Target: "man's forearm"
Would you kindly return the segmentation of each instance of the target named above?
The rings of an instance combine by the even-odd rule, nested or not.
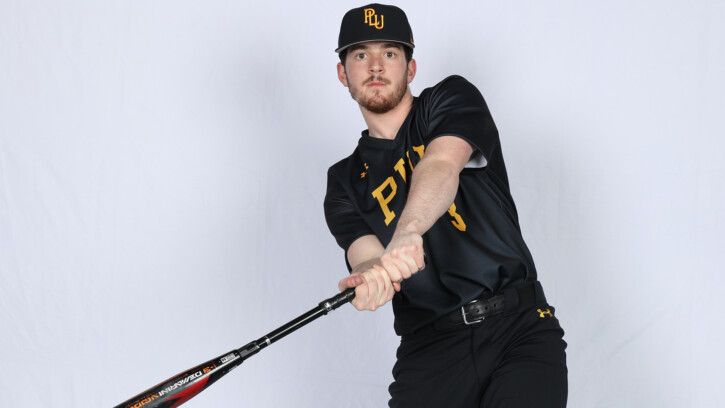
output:
[[[429,160],[421,160],[416,167],[411,180],[411,185],[406,204],[396,228],[396,233],[411,232],[422,235],[446,212],[455,198],[458,187],[460,169],[448,161],[431,157]]]
[[[423,241],[422,237],[447,210],[455,198],[459,182],[459,175],[471,155],[473,148],[468,142],[455,136],[440,136],[432,141],[427,147],[425,153],[415,168],[411,180],[411,185],[404,208],[393,235],[380,259],[385,272],[392,282],[398,283],[425,268]]]

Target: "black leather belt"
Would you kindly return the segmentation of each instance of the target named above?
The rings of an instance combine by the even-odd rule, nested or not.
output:
[[[473,325],[481,322],[486,318],[495,315],[500,314],[506,310],[514,310],[521,306],[532,304],[546,299],[537,299],[537,289],[541,287],[539,282],[528,282],[523,285],[498,292],[492,296],[476,299],[440,319],[433,323],[436,328],[441,328],[441,326],[462,325]],[[543,290],[541,290],[538,298],[543,298]]]
[[[476,299],[465,305],[446,316],[448,324],[461,324],[470,325],[478,323],[491,316],[502,313],[506,302],[505,295],[499,295],[486,299]]]

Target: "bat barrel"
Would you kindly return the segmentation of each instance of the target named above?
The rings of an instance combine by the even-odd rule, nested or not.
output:
[[[116,406],[115,408],[168,408],[177,407],[205,389],[244,361],[237,349],[187,370],[168,379]]]
[[[202,391],[248,358],[290,333],[350,301],[355,295],[354,289],[349,289],[321,302],[316,307],[263,337],[244,346],[170,378],[118,405],[114,408],[175,408],[187,401]]]

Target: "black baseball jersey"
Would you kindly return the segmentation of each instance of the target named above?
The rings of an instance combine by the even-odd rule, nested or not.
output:
[[[497,130],[483,97],[475,87],[460,76],[451,76],[433,87],[424,90],[415,98],[411,109],[394,140],[372,138],[365,129],[353,154],[332,166],[328,172],[328,186],[324,205],[327,224],[339,245],[346,251],[357,238],[371,234],[376,235],[385,247],[389,243],[405,204],[410,180],[415,167],[424,154],[426,146],[438,136],[451,135],[465,139],[486,158],[486,167],[466,168],[460,174],[457,194],[449,209],[423,236],[423,246],[428,258],[427,268],[402,282],[402,291],[394,295],[395,330],[400,335],[408,334],[478,297],[485,291],[494,291],[513,283],[536,280],[535,265],[521,235],[515,206],[509,191],[508,181]]]

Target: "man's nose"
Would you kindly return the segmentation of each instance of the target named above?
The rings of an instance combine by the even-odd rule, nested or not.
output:
[[[371,58],[370,62],[369,71],[372,73],[381,73],[383,70],[383,66],[379,57],[375,56]]]

